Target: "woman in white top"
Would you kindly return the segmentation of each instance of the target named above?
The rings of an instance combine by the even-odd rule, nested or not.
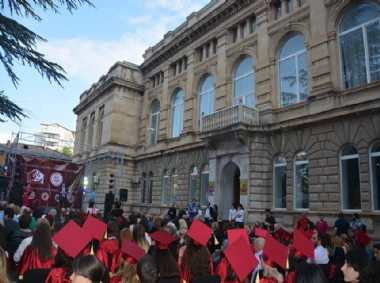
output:
[[[236,207],[234,203],[232,203],[231,208],[229,211],[229,221],[234,220],[236,215]]]
[[[236,222],[239,223],[243,223],[244,219],[244,209],[241,203],[240,205],[239,203],[238,208],[236,214]]]

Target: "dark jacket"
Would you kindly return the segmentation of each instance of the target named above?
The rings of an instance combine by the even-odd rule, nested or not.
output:
[[[168,215],[170,220],[173,220],[176,215],[177,211],[176,212],[176,208],[172,207],[170,207],[168,211]]]

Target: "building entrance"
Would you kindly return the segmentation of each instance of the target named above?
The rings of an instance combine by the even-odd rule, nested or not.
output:
[[[234,162],[230,162],[223,168],[222,173],[221,207],[219,209],[219,214],[223,220],[228,220],[229,216],[229,212],[232,203],[239,204],[240,202],[240,170],[238,166]]]

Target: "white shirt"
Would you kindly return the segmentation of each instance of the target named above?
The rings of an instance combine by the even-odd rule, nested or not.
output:
[[[243,222],[244,218],[244,210],[242,209],[238,211],[235,213],[240,215],[240,217],[236,216],[236,222]]]
[[[206,219],[211,217],[210,213],[210,209],[208,206],[205,211],[205,217]]]
[[[252,276],[251,281],[250,283],[253,283],[254,279],[255,279],[255,275],[259,270],[263,269],[261,263],[260,255],[261,256],[263,252],[263,250],[257,252],[256,251],[255,256],[259,263],[256,267],[252,272]]]
[[[329,263],[329,259],[327,250],[321,246],[317,246],[314,251],[314,261],[312,261],[309,257],[307,260],[308,263],[323,264],[327,264]]]
[[[97,214],[99,211],[99,209],[95,208],[87,208],[87,213],[93,214]]]
[[[229,212],[229,221],[233,220],[236,214],[236,209],[230,209]]]
[[[23,240],[22,241],[20,244],[13,257],[13,259],[15,262],[19,262],[22,256],[24,251],[25,251],[26,247],[30,245],[32,241],[33,237],[28,237]],[[58,246],[53,240],[52,243],[57,249],[58,247]]]
[[[200,208],[198,211],[198,216],[202,216],[202,210]]]

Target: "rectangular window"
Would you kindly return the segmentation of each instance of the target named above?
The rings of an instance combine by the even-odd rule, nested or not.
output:
[[[296,196],[295,194],[296,202],[296,209],[309,209],[309,166],[308,161],[299,161],[295,163],[295,184]]]
[[[342,180],[341,185],[342,183],[343,205],[343,209],[348,210],[361,210],[361,202],[360,181],[359,162],[358,158],[351,158],[343,159],[342,157],[341,164],[341,169],[342,171],[341,176]]]
[[[256,31],[257,27],[256,18],[255,16],[254,16],[250,18],[251,26],[251,33],[257,32]]]
[[[146,177],[143,177],[142,182],[141,200],[141,203],[145,203],[146,197]]]
[[[248,34],[248,27],[247,22],[243,22],[241,25],[242,38],[245,38]]]
[[[307,0],[299,0],[299,6],[301,7],[307,4]]]
[[[198,52],[199,62],[202,62],[203,60],[203,48],[202,47],[198,49]]]
[[[209,187],[209,169],[208,165],[206,165],[203,170],[202,174],[201,187],[201,206],[206,206],[206,205],[208,201],[208,197],[209,191],[208,193]]]
[[[178,72],[181,73],[182,71],[182,60],[178,61]]]
[[[282,209],[286,208],[286,163],[283,163],[279,164],[275,164],[274,173],[274,184],[275,186],[274,191],[274,207]]]
[[[217,39],[213,39],[213,54],[216,54],[218,50],[218,43]]]
[[[294,6],[293,0],[287,0],[287,14],[291,13],[292,11],[293,13],[293,4]]]
[[[212,45],[208,44],[206,46],[206,56],[208,59],[211,55],[211,46]]]
[[[152,84],[152,88],[155,88],[156,84],[155,86],[155,81],[156,81],[154,76],[151,80]]]
[[[184,67],[183,65],[184,70],[187,70],[187,57],[182,58],[184,59]]]
[[[232,43],[236,43],[238,38],[238,31],[237,27],[235,27],[231,29],[231,33]]]
[[[149,191],[148,200],[148,204],[152,204],[153,187],[153,176],[150,176],[149,179],[149,184],[148,193]]]
[[[275,19],[277,20],[281,18],[282,16],[282,12],[281,1],[278,1],[273,4],[274,5]]]
[[[163,205],[167,205],[168,189],[168,180],[169,178],[166,172],[165,172],[163,177],[162,188],[163,189],[162,196],[162,203]]]
[[[176,70],[176,64],[173,64],[171,65],[173,77],[175,77],[177,75]]]

